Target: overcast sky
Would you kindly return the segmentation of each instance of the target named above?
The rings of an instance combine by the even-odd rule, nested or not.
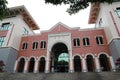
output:
[[[86,9],[82,10],[78,13],[74,15],[73,13],[73,15],[69,15],[66,11],[66,10],[68,7],[67,5],[55,6],[54,6],[51,4],[45,4],[44,0],[7,0],[8,2],[8,7],[11,7],[23,5],[27,8],[29,12],[39,26],[40,28],[40,30],[47,30],[53,27],[56,23],[61,22],[69,26],[70,27],[79,27],[83,29],[83,28],[87,28],[94,27],[94,25],[89,25],[88,22],[90,7]]]

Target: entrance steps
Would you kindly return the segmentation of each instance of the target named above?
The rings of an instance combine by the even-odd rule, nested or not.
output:
[[[0,73],[0,80],[120,80],[120,72],[102,72],[98,73],[94,72],[88,72],[84,73],[82,72],[78,73],[76,72],[74,73],[46,73],[48,74],[44,73]]]

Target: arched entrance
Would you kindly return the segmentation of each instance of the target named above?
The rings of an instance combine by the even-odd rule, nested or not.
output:
[[[102,71],[110,71],[110,67],[107,56],[105,54],[101,54],[99,58],[101,69],[102,67]]]
[[[39,72],[44,72],[45,68],[45,59],[46,58],[42,57],[39,62]]]
[[[76,72],[80,72],[82,69],[81,64],[81,60],[79,56],[75,56],[74,59],[74,71]]]
[[[86,60],[87,64],[87,68],[88,72],[93,72],[95,68],[94,67],[94,60],[92,55],[87,55]]]
[[[29,68],[28,72],[33,72],[34,70],[35,59],[33,58],[31,58],[29,64]]]
[[[63,43],[59,43],[55,44],[52,48],[51,59],[51,64],[50,69],[51,67],[51,72],[68,72],[68,50],[67,46]]]
[[[23,72],[24,70],[25,63],[25,59],[23,58],[21,58],[18,65],[18,72]]]

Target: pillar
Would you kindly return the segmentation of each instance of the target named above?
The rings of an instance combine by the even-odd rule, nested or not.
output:
[[[30,61],[26,60],[25,62],[24,73],[27,73],[28,71],[28,62]]]
[[[95,57],[95,62],[96,68],[96,72],[100,72],[101,71],[100,66],[99,60],[98,57]]]
[[[69,72],[72,72],[70,73],[74,72],[73,69],[73,63],[72,54],[72,50],[69,50]]]
[[[84,57],[82,60],[82,72],[87,72],[86,61]]]
[[[47,55],[45,68],[45,73],[49,73],[50,71],[50,51],[47,51]]]
[[[38,66],[39,60],[36,60],[35,62],[34,73],[38,73]]]
[[[16,59],[14,67],[14,73],[16,73],[17,72],[17,68],[18,62]]]
[[[110,62],[111,66],[112,70],[111,68],[112,71],[116,71],[115,65],[113,59],[111,55],[110,57]]]

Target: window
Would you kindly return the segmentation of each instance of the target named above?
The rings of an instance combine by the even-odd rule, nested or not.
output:
[[[37,49],[38,47],[38,42],[33,42],[33,46],[32,49]]]
[[[103,38],[101,36],[97,36],[96,39],[96,43],[100,45],[101,44],[103,44]]]
[[[117,7],[116,10],[117,13],[120,18],[120,7]]]
[[[1,36],[3,37],[0,37],[0,46],[1,48],[4,44],[5,40],[5,36]]]
[[[24,33],[24,35],[28,35],[29,33],[27,29],[25,27],[23,31]]]
[[[46,41],[41,41],[41,48],[44,49],[46,48]]]
[[[99,27],[101,27],[102,23],[102,18],[100,18],[99,23]]]
[[[83,38],[83,45],[87,46],[90,45],[89,40],[89,38],[85,37],[87,38]]]
[[[5,30],[9,30],[10,24],[11,23],[3,23],[0,30],[2,31]]]
[[[76,38],[73,40],[74,46],[78,47],[76,46],[80,46],[80,42],[79,38]]]
[[[22,49],[25,50],[27,49],[28,43],[26,42],[24,43],[23,44]]]

